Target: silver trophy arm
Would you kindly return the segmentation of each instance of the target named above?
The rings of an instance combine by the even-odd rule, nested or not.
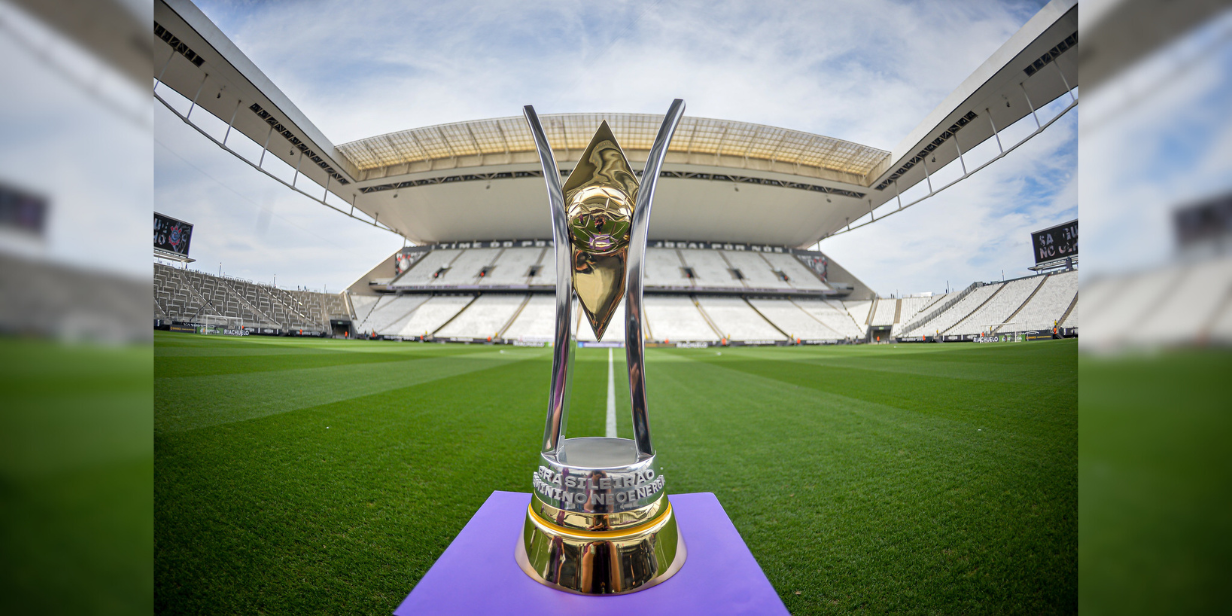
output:
[[[524,109],[524,114],[534,139],[548,192],[555,252],[556,276],[556,310],[551,387],[542,452],[557,452],[564,441],[571,393],[571,374],[575,347],[573,331],[573,286],[571,274],[570,246],[563,192],[559,174],[551,148],[533,106],[527,105]]]
[[[626,349],[635,444],[639,458],[654,455],[648,420],[645,374],[643,327],[644,314],[643,305],[643,267],[650,215],[657,181],[668,146],[686,107],[682,99],[675,99],[669,109],[652,146],[643,172],[632,222],[632,232],[628,252],[626,299]]]

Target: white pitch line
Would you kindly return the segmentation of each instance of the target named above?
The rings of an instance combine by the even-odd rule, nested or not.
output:
[[[607,407],[605,436],[608,438],[617,438],[615,402],[614,375],[613,360],[613,351],[609,347],[608,366]]]

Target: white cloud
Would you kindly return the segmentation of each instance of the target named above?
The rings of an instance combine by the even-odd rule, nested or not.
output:
[[[522,104],[535,104],[541,113],[595,111],[662,113],[672,97],[686,98],[690,115],[755,122],[818,133],[889,149],[1031,17],[1042,3],[874,2],[839,3],[582,3],[364,4],[200,2],[202,9],[271,78],[327,137],[337,143],[417,126],[518,114]],[[1036,206],[1025,213],[1004,210],[1024,192],[1015,181],[1048,168],[1044,159],[1066,146],[1060,122],[1033,148],[1025,148],[928,203],[848,236],[851,241],[829,240],[822,247],[879,291],[940,290],[948,273],[954,285],[996,277],[1017,244],[1027,242],[1024,229],[1065,204]],[[232,221],[230,246],[209,246],[204,262],[240,263],[256,277],[294,271],[309,285],[349,283],[399,244],[395,238],[375,240],[368,229],[279,187],[188,131],[171,129],[162,112],[154,125],[157,138],[233,190],[254,200],[274,185],[276,209],[265,237],[255,229],[259,207],[242,199],[156,148],[158,203],[174,194],[193,220]],[[285,233],[284,249],[270,249],[269,233]],[[298,254],[291,239],[323,249]],[[193,253],[209,243],[199,231]],[[1020,270],[1030,253],[1011,263]],[[303,260],[303,266],[283,265],[286,260]],[[875,254],[859,247],[877,245]]]

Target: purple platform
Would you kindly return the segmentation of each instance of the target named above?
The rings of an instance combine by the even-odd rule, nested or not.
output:
[[[758,614],[789,614],[713,493],[670,495],[670,499],[688,552],[685,564],[673,577],[651,588],[628,595],[589,597],[554,590],[531,579],[516,563],[514,554],[531,494],[496,491],[487,500],[393,614],[397,616],[436,614],[494,614],[628,616],[673,615],[700,613],[712,615]]]

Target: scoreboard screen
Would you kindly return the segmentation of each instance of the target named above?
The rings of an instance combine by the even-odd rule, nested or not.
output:
[[[188,257],[189,249],[194,225],[154,212],[154,248],[179,254]]]
[[[1047,229],[1031,233],[1035,264],[1078,256],[1078,219]]]

